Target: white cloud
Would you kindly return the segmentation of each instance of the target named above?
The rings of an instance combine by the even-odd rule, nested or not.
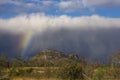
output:
[[[90,9],[90,10],[93,9],[101,8],[105,9],[103,8],[108,9],[109,7],[109,9],[113,8],[111,9],[115,8],[118,8],[119,10],[120,6],[120,0],[63,0],[59,2],[55,5],[58,5],[59,10],[63,12],[73,12],[80,11],[81,12],[85,10]]]
[[[67,8],[73,4],[72,1],[65,1],[67,2],[63,1],[59,3],[60,8],[64,8],[62,9]]]
[[[83,5],[87,7],[91,7],[98,8],[96,7],[108,8],[108,7],[112,8],[116,7],[120,7],[120,0],[83,0]]]
[[[120,18],[110,18],[102,17],[97,15],[89,16],[73,17],[68,16],[64,15],[58,16],[47,16],[43,14],[30,14],[32,15],[27,16],[29,15],[22,15],[9,19],[0,19],[0,30],[4,30],[14,32],[18,32],[16,33],[20,32],[29,31],[36,32],[36,31],[40,32],[44,31],[48,29],[50,29],[54,30],[63,28],[72,29],[89,29],[104,28],[119,27],[120,29]]]
[[[10,8],[12,10],[8,10],[8,7],[3,7],[3,5],[0,9],[0,11],[4,11],[3,12],[7,10],[10,14],[11,11],[17,13],[15,12],[20,13],[27,13],[31,11],[31,13],[35,11],[36,12],[51,12],[51,10],[57,11],[59,13],[65,13],[78,12],[82,13],[86,11],[90,11],[92,9],[103,8],[104,10],[104,8],[108,9],[109,7],[109,9],[114,8],[118,8],[119,10],[120,6],[120,0],[59,0],[61,1],[53,0],[30,0],[26,2],[25,0],[0,0],[0,5],[6,4],[10,3],[8,4],[11,4],[15,6]]]
[[[72,12],[79,11],[83,8],[82,1],[80,0],[74,0],[76,1],[72,0],[68,0],[70,1],[62,1],[57,4],[60,10],[60,11],[67,12]]]

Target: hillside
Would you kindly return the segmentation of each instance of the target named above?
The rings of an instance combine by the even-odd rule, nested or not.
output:
[[[47,49],[42,51],[28,60],[31,62],[34,62],[35,64],[39,64],[40,66],[45,65],[57,65],[55,66],[59,65],[63,65],[67,63],[71,63],[76,61],[78,58],[78,56],[74,54],[68,54],[70,55],[54,50],[49,50]]]
[[[0,59],[0,80],[120,80],[120,52],[116,53],[112,56],[110,58],[110,62],[108,63],[100,63],[96,61],[98,60],[91,60],[94,62],[90,62],[85,59],[87,58],[78,57],[74,54],[69,54],[61,52],[55,50],[51,50],[45,49],[47,50],[44,50],[35,55],[28,60],[25,60],[21,58],[20,57],[10,61],[10,63],[6,56],[1,56]],[[76,78],[78,79],[73,79]],[[77,78],[76,76],[77,74]],[[80,76],[82,77],[79,77]],[[72,79],[69,79],[70,78]]]

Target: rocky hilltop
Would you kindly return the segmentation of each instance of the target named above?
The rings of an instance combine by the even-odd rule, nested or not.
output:
[[[44,50],[39,53],[31,58],[30,59],[30,60],[28,61],[33,62],[37,65],[39,64],[39,66],[46,65],[57,65],[55,66],[59,65],[63,65],[67,63],[71,63],[76,61],[77,59],[78,61],[78,56],[74,54],[68,54],[60,52],[59,51],[46,49],[47,50]]]

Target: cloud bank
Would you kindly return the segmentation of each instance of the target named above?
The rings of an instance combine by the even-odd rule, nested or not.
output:
[[[35,31],[40,32],[42,32],[46,30],[50,29],[54,30],[63,28],[70,29],[91,29],[106,28],[110,28],[119,27],[120,29],[120,18],[110,18],[104,17],[97,15],[87,16],[73,17],[65,15],[57,16],[52,16],[46,15],[42,13],[38,14],[24,15],[19,15],[19,16],[8,19],[0,19],[0,30],[4,30],[12,32],[23,32],[28,31],[37,32]]]

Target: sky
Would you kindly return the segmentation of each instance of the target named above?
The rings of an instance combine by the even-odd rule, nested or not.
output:
[[[19,15],[26,14],[26,15],[36,13],[43,13],[47,15],[58,16],[63,15],[74,16],[72,17],[81,16],[90,16],[95,14],[106,17],[110,17],[114,18],[113,17],[117,18],[120,17],[120,0],[0,0],[0,18],[11,18]]]
[[[103,28],[103,24],[104,26],[104,28],[113,27],[120,27],[120,0],[0,0],[0,30],[6,30],[12,32],[16,32],[30,31],[34,32],[36,31],[43,32],[44,30],[51,29],[56,29],[54,30],[61,28],[84,28]]]
[[[85,49],[94,53],[98,51],[102,51],[103,49],[103,52],[98,52],[101,53],[105,53],[108,49],[107,45],[111,51],[109,52],[115,52],[113,51],[119,50],[119,48],[116,44],[120,44],[119,39],[115,39],[119,36],[117,33],[120,29],[120,0],[0,0],[0,45],[2,45],[0,52],[2,52],[2,50],[7,50],[7,48],[14,50],[20,50],[24,54],[29,50],[30,46],[32,46],[31,50],[34,49],[34,51],[39,48],[43,48],[41,47],[47,48],[52,47],[59,48],[63,47],[64,49],[63,45],[66,46],[66,52],[68,47],[69,51],[72,48],[69,48],[69,42],[72,42],[72,45],[74,45],[76,49],[73,51],[78,51],[79,54],[79,41],[80,39],[81,41],[81,34],[85,34],[82,36],[83,40],[84,41],[80,43],[81,44],[85,43]],[[102,32],[103,32],[108,36],[111,38],[107,39],[106,38]],[[97,34],[102,35],[102,37],[99,41]],[[11,41],[11,45],[15,45],[12,47],[6,43],[9,43],[9,39]],[[112,31],[113,30],[117,32],[114,35]],[[39,36],[39,38],[35,37],[36,38],[34,41],[34,36]],[[62,32],[66,36],[61,36]],[[20,36],[20,38],[16,37],[16,34]],[[84,30],[88,30],[88,32],[83,32]],[[56,37],[59,37],[59,41],[58,38],[56,41]],[[96,48],[96,51],[94,51],[94,48]],[[92,32],[91,30],[96,30]],[[33,46],[32,44],[37,44]],[[113,39],[113,37],[117,37]],[[106,43],[108,44],[104,44],[104,42]],[[71,38],[76,37],[73,39]],[[106,30],[106,32],[103,31]],[[15,47],[16,44],[17,47]],[[98,31],[99,33],[96,32]],[[85,37],[83,36],[86,35]],[[70,38],[69,40],[67,39]]]

